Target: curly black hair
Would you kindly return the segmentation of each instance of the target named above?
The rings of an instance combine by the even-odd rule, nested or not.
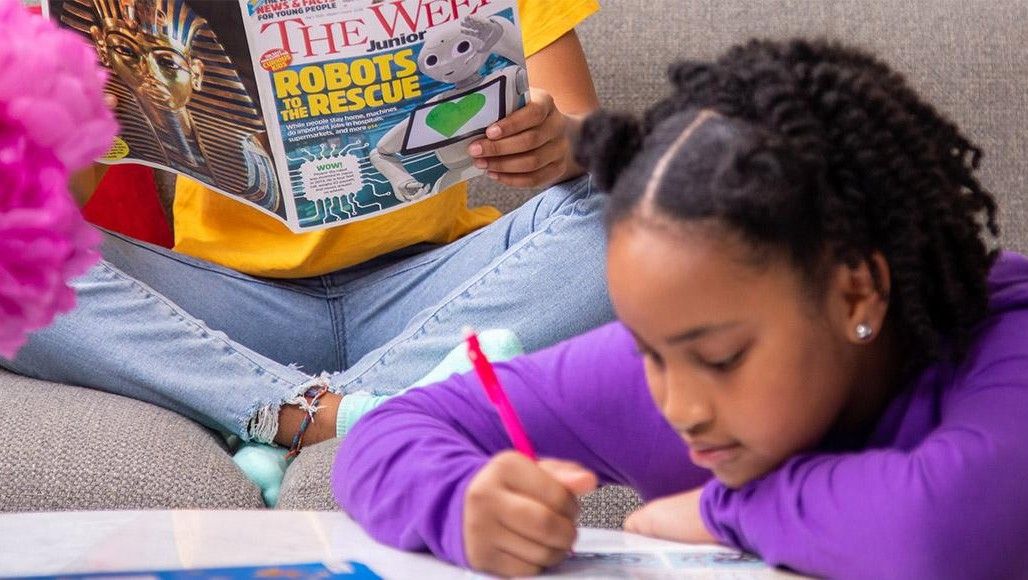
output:
[[[669,67],[673,93],[650,108],[643,119],[600,111],[585,121],[576,155],[599,185],[612,193],[607,219],[608,228],[647,207],[674,221],[708,220],[736,231],[755,249],[779,248],[816,285],[824,282],[826,255],[835,263],[856,264],[881,251],[891,268],[890,316],[912,367],[949,354],[959,356],[976,325],[988,312],[987,275],[997,255],[988,237],[997,238],[996,202],[975,176],[982,154],[951,122],[915,94],[900,74],[866,52],[822,40],[752,41],[729,50],[714,62],[681,61]]]

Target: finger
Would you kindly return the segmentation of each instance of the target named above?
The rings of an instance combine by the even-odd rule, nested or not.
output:
[[[520,560],[542,568],[553,566],[564,560],[571,549],[573,542],[565,546],[552,546],[537,539],[526,537],[513,530],[505,529],[496,533],[495,540],[498,549]]]
[[[469,37],[474,43],[478,45],[476,48],[481,48],[482,40],[481,36],[482,32],[480,28],[476,27],[467,26],[463,26],[461,31],[465,35]]]
[[[578,512],[577,503],[571,500],[572,506],[565,511],[556,512],[543,505],[531,497],[513,494],[503,496],[502,505],[497,512],[500,525],[509,530],[550,548],[558,550],[569,550],[573,544],[577,535],[577,530],[574,523]]]
[[[554,110],[540,125],[497,139],[482,139],[474,142],[469,148],[469,154],[476,158],[501,156],[530,151],[538,148],[547,143],[558,139],[564,136],[566,123],[564,117]]]
[[[546,166],[532,173],[521,174],[488,172],[489,177],[497,182],[511,187],[522,188],[526,188],[552,184],[556,182],[566,171],[566,163],[560,161]]]
[[[539,467],[548,473],[575,495],[580,496],[595,490],[598,485],[598,479],[595,473],[574,462],[561,460],[545,459],[538,462]]]
[[[521,559],[504,551],[497,549],[491,552],[482,562],[471,562],[473,567],[482,572],[507,577],[533,576],[542,571],[541,567]]]
[[[488,128],[486,132],[487,138],[494,140],[513,135],[543,124],[549,115],[555,111],[553,100],[548,94],[544,94],[539,100],[534,99],[523,107],[515,111],[503,119],[499,120]]]
[[[533,172],[565,158],[568,150],[566,143],[562,142],[550,142],[537,149],[522,153],[493,158],[488,160],[480,159],[475,161],[476,167],[498,173],[520,174]]]
[[[560,135],[559,131],[548,129],[546,122],[542,126],[524,131],[515,135],[493,141],[486,139],[477,140],[470,145],[468,151],[471,156],[479,159],[497,157],[531,151],[540,147],[553,140]]]
[[[508,452],[495,456],[494,461],[499,469],[512,475],[502,480],[506,489],[519,496],[525,496],[534,500],[552,511],[565,516],[573,521],[577,516],[578,507],[574,496],[548,474],[539,468],[536,463],[519,453],[513,452]]]

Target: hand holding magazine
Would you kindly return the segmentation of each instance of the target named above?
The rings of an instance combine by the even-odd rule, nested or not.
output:
[[[100,62],[110,70],[107,91],[118,98],[117,117],[123,129],[104,163],[144,163],[184,175],[275,217],[296,233],[335,226],[402,208],[482,173],[467,153],[467,146],[490,125],[526,104],[528,88],[516,0],[44,0],[43,7],[50,17],[87,37],[96,47]]]

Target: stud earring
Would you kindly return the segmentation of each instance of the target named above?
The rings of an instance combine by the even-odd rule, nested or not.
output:
[[[857,338],[862,342],[865,342],[870,339],[873,333],[872,327],[868,324],[864,323],[861,323],[857,325],[855,330]]]

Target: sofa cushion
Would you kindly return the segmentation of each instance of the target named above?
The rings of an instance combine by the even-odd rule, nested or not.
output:
[[[628,515],[644,504],[636,491],[629,487],[612,485],[603,487],[581,499],[581,509],[579,523],[581,527],[616,529],[622,528],[625,520]]]
[[[0,438],[5,450],[0,457],[0,511],[83,510],[181,508],[255,509],[264,506],[259,492],[234,465],[220,436],[178,415],[149,404],[94,390],[28,379],[0,370],[0,399],[5,407],[0,417]]]
[[[329,481],[332,464],[342,439],[336,438],[313,445],[306,446],[288,467],[280,489],[277,509],[323,511],[328,511],[338,509],[332,494]]]

